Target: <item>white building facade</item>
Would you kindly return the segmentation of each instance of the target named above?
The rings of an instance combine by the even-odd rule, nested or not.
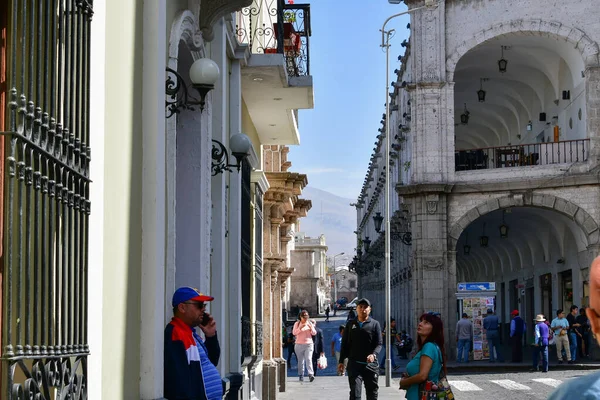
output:
[[[389,122],[392,160],[390,178],[395,194],[392,199],[392,312],[401,327],[414,331],[421,312],[438,311],[446,323],[447,340],[453,338],[457,317],[457,282],[496,282],[496,311],[507,327],[511,311],[517,308],[528,322],[541,313],[552,319],[558,309],[588,305],[588,267],[599,249],[600,191],[597,178],[600,125],[600,71],[599,52],[600,30],[590,14],[596,5],[590,0],[575,5],[550,2],[494,1],[449,1],[411,14],[410,32],[390,94],[391,112]],[[385,140],[380,134],[357,205],[359,253],[353,264],[359,274],[361,294],[372,297],[377,307],[383,306],[383,238],[375,230],[375,213],[383,213],[383,200]],[[406,1],[409,8],[423,5],[423,1]],[[365,249],[365,237],[372,242]]]

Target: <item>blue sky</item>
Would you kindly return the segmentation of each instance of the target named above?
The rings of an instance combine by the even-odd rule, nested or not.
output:
[[[311,110],[300,110],[299,121],[301,146],[290,146],[289,160],[293,163],[291,170],[308,174],[309,185],[351,199],[356,199],[359,194],[378,132],[382,115],[385,111],[385,54],[380,47],[381,39],[380,28],[387,17],[406,10],[406,4],[392,5],[385,0],[348,0],[344,1],[326,0],[297,1],[296,4],[311,3],[310,72],[314,80],[315,107]],[[399,67],[398,55],[405,53],[400,44],[410,33],[406,26],[410,20],[408,15],[393,19],[387,26],[396,30],[390,52],[390,77],[394,80],[393,70]]]

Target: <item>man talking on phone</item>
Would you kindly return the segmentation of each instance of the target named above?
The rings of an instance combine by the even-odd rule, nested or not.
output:
[[[220,348],[217,336],[215,320],[209,314],[205,312],[206,302],[213,301],[214,297],[202,294],[197,289],[189,287],[181,287],[174,292],[172,303],[174,316],[165,329],[164,344],[164,397],[169,400],[181,400],[185,399],[204,400],[221,400],[223,395],[222,380],[216,367],[220,356]],[[194,329],[198,326],[202,331],[206,339],[202,339]]]

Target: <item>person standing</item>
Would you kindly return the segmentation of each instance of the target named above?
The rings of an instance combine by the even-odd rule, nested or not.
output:
[[[519,311],[514,309],[511,313],[512,320],[510,326],[510,333],[512,352],[512,362],[517,363],[521,363],[523,360],[523,354],[522,350],[523,346],[523,337],[526,332],[526,325],[523,319],[519,315]]]
[[[577,347],[579,331],[578,333],[577,329],[581,326],[576,321],[578,314],[578,308],[575,304],[570,307],[570,312],[566,317],[569,324],[568,336],[569,338],[569,347],[571,356],[571,360],[574,364],[577,358]]]
[[[305,368],[307,370],[310,382],[314,381],[314,372],[312,362],[312,356],[314,348],[313,338],[317,333],[314,326],[309,320],[309,315],[306,310],[302,310],[299,316],[299,320],[295,322],[293,329],[293,333],[296,338],[295,351],[298,362],[298,371],[299,381],[303,381]]]
[[[570,400],[576,398],[579,400],[595,400],[600,398],[600,371],[577,378],[570,379],[561,384],[550,396],[547,400]],[[590,285],[590,301],[589,306],[586,310],[594,337],[598,341],[600,337],[600,256],[593,261],[590,271],[589,279]]]
[[[220,357],[220,347],[217,336],[216,322],[212,316],[205,311],[206,302],[215,300],[212,296],[204,295],[194,288],[188,287],[181,287],[176,290],[172,298],[172,304],[174,316],[165,329],[164,334],[164,398],[169,400],[184,399],[213,400],[222,400],[223,390],[222,380],[216,367]],[[196,332],[194,327],[199,327],[204,334],[205,341]]]
[[[408,359],[408,355],[412,349],[413,345],[413,340],[410,336],[406,331],[407,330],[402,330],[401,333],[400,342],[398,346],[399,357],[403,359]]]
[[[581,358],[589,358],[590,342],[590,333],[589,320],[586,315],[585,307],[580,308],[580,315],[576,317],[576,321],[579,326],[577,329],[578,335],[578,351]]]
[[[292,355],[296,356],[297,365],[298,363],[298,356],[295,352],[295,337],[291,331],[287,336],[287,348],[288,352],[287,359],[287,363],[288,369],[291,369],[291,363]]]
[[[563,363],[562,350],[565,349],[567,361],[571,364],[572,363],[568,336],[567,333],[569,326],[569,324],[562,309],[558,309],[556,318],[552,320],[551,324],[551,328],[554,332],[555,344],[556,342],[557,356],[559,361],[559,365]]]
[[[468,363],[469,361],[470,344],[471,344],[473,328],[472,324],[467,313],[463,313],[461,319],[457,322],[456,331],[456,338],[458,346],[457,362],[461,362]],[[463,358],[463,351],[464,353],[464,361]]]
[[[536,324],[534,330],[533,359],[533,367],[531,371],[534,372],[539,371],[539,359],[542,358],[542,372],[548,372],[548,362],[549,356],[548,352],[549,338],[549,334],[550,330],[543,315],[537,315],[535,320]]]
[[[317,334],[312,337],[314,345],[314,350],[312,356],[312,362],[314,374],[315,377],[317,375],[318,367],[318,360],[324,353],[324,343],[323,332],[317,325],[316,320],[312,319],[311,322],[314,326]]]
[[[357,302],[357,318],[349,321],[344,329],[340,354],[340,360],[338,363],[338,374],[344,371],[344,364],[340,361],[348,358],[347,370],[350,389],[349,400],[361,400],[362,388],[363,382],[365,387],[367,400],[377,400],[378,396],[378,368],[377,358],[382,346],[382,340],[381,327],[379,322],[370,317],[371,307],[370,300],[363,298]]]
[[[331,344],[331,355],[336,357],[336,364],[343,363],[345,368],[347,365],[347,359],[340,360],[340,356],[342,340],[343,334],[345,329],[345,325],[339,325],[339,332],[334,334]],[[338,369],[338,376],[343,375],[343,371],[341,374]]]
[[[394,350],[396,347],[396,342],[398,338],[398,333],[396,327],[396,322],[394,318],[392,318],[388,328],[387,326],[383,328],[382,335],[382,349],[381,353],[380,369],[385,370],[386,348],[386,334],[389,328],[390,334],[390,339],[391,343],[390,354],[392,367],[394,371],[400,367],[396,365],[394,354]]]
[[[406,397],[407,400],[420,400],[419,385],[427,381],[438,382],[442,371],[447,375],[446,364],[443,323],[437,312],[429,312],[421,316],[417,330],[417,344],[419,350],[415,356],[407,365],[406,372],[402,377],[400,381],[400,388],[407,390]]]
[[[326,317],[325,322],[328,322],[330,317],[330,309],[329,305],[328,305],[325,310]]]
[[[499,328],[499,318],[495,315],[493,310],[490,307],[487,311],[487,316],[483,320],[483,327],[487,337],[490,360],[489,362],[494,363],[496,358],[498,362],[504,362],[504,361],[500,347]],[[494,357],[494,349],[496,354],[496,357]]]

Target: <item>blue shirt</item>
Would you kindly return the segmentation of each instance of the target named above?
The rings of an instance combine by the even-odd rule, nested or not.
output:
[[[548,400],[560,400],[573,399],[575,395],[578,400],[595,400],[600,398],[600,372],[591,374],[569,380],[561,384],[548,398]]]
[[[499,326],[499,320],[497,316],[492,314],[489,315],[483,319],[483,328],[487,330],[493,331],[498,330]]]
[[[407,365],[406,371],[409,376],[413,376],[419,373],[420,367],[420,360],[421,356],[426,356],[432,359],[433,363],[428,376],[427,380],[435,382],[438,382],[440,377],[443,361],[439,347],[435,343],[428,342],[423,347]],[[419,400],[419,384],[413,384],[408,389],[406,395],[406,399],[411,400]]]
[[[341,352],[342,335],[339,332],[333,335],[332,343],[334,343],[334,351],[337,352]]]
[[[566,329],[570,326],[566,318],[558,318],[558,317],[551,321],[551,328],[556,333],[554,334],[559,334],[561,329]]]

